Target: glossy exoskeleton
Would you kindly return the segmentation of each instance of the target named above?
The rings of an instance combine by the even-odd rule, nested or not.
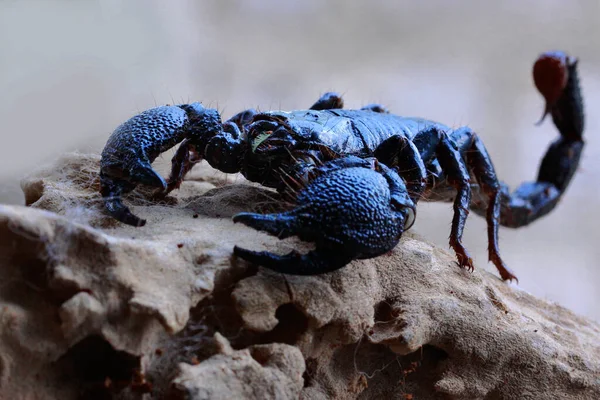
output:
[[[336,93],[326,93],[309,110],[261,112],[246,109],[223,123],[217,110],[205,108],[199,103],[157,107],[133,117],[115,130],[102,153],[101,168],[101,192],[107,212],[122,223],[143,226],[145,221],[136,216],[122,203],[121,195],[132,190],[139,184],[157,188],[163,195],[178,187],[186,173],[200,160],[205,159],[211,166],[227,173],[241,173],[248,179],[293,196],[296,206],[287,212],[271,214],[242,213],[234,216],[234,221],[282,238],[293,236],[316,243],[316,249],[302,255],[294,251],[286,255],[252,251],[235,247],[234,252],[238,257],[280,272],[309,275],[333,271],[356,259],[376,257],[393,249],[403,232],[412,226],[416,213],[415,205],[420,199],[453,201],[455,210],[449,239],[460,266],[473,270],[473,261],[462,243],[462,235],[469,208],[486,217],[488,227],[489,257],[504,280],[517,279],[501,260],[498,247],[498,225],[517,227],[526,225],[551,211],[557,204],[577,169],[584,144],[582,138],[584,119],[576,60],[561,52],[549,52],[541,55],[533,66],[534,82],[546,101],[544,116],[550,114],[560,135],[551,145],[542,161],[536,182],[525,182],[513,192],[497,178],[490,156],[480,138],[468,127],[454,129],[434,121],[392,115],[381,105],[371,105],[358,110],[344,110],[342,100]],[[173,158],[171,176],[165,181],[150,165],[158,155],[181,142]]]

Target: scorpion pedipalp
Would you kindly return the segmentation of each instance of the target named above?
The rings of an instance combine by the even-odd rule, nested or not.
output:
[[[296,235],[302,240],[316,243],[316,249],[304,255],[294,251],[286,255],[279,255],[267,252],[256,252],[235,246],[234,252],[238,257],[280,272],[301,275],[310,275],[329,272],[341,268],[353,259],[368,258],[383,254],[389,251],[397,244],[407,222],[414,211],[414,203],[406,196],[398,196],[398,192],[407,193],[402,178],[379,162],[375,170],[373,160],[349,156],[327,163],[319,168],[319,173],[297,196],[297,208],[284,213],[266,215],[249,213],[242,213],[234,216],[233,221],[242,223],[259,231],[263,231],[282,239]]]
[[[190,160],[190,153],[202,157],[196,150],[203,147],[207,137],[222,130],[221,120],[217,110],[204,108],[200,103],[192,103],[173,106],[160,106],[145,111],[131,118],[119,126],[109,138],[102,154],[100,176],[100,192],[103,198],[105,210],[116,219],[126,224],[134,226],[143,226],[146,221],[134,215],[122,201],[121,196],[135,189],[138,184],[158,189],[158,193],[165,194],[177,187],[190,167],[198,159]],[[176,154],[173,161],[173,170],[168,182],[150,166],[158,155],[183,141],[182,148]]]

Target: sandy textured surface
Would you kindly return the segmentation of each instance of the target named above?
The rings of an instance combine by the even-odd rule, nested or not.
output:
[[[557,305],[535,297],[480,270],[470,273],[457,267],[451,254],[408,234],[391,254],[370,260],[355,262],[334,273],[310,277],[284,276],[237,260],[231,255],[232,245],[277,250],[308,247],[292,239],[282,242],[231,222],[230,215],[242,210],[275,208],[274,193],[242,183],[226,184],[222,176],[200,165],[167,204],[150,204],[141,192],[126,199],[149,222],[144,228],[122,226],[97,212],[97,182],[98,156],[73,154],[63,157],[53,168],[36,173],[22,182],[30,207],[0,205],[0,392],[3,398],[73,399],[78,398],[148,398],[353,399],[408,398],[497,399],[600,399],[600,325]]]

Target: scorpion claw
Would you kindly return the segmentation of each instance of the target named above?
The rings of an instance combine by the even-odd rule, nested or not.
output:
[[[298,275],[313,275],[317,272],[322,273],[332,272],[346,265],[352,258],[338,254],[334,254],[317,250],[311,251],[306,254],[301,254],[296,251],[292,251],[285,255],[279,255],[264,251],[258,252],[245,249],[235,246],[234,251],[235,255],[249,262],[260,265],[277,272]]]
[[[288,213],[269,215],[250,213],[239,213],[233,217],[233,222],[238,223],[239,222],[256,230],[266,232],[281,239],[282,239],[295,235],[299,228],[296,226],[297,220],[296,218]]]
[[[120,222],[136,227],[140,227],[146,225],[146,220],[138,217],[133,214],[128,207],[123,204],[121,197],[122,194],[132,190],[136,185],[130,182],[141,183],[153,187],[159,188],[159,193],[164,192],[167,186],[166,182],[157,172],[153,170],[149,163],[139,162],[129,169],[128,177],[117,178],[111,177],[101,174],[101,193],[103,197],[104,207],[107,213]],[[113,171],[109,168],[105,168],[105,173]]]
[[[146,220],[140,218],[134,215],[127,206],[124,205],[121,198],[123,191],[129,189],[127,182],[119,180],[116,181],[101,175],[101,193],[103,197],[104,205],[105,209],[112,217],[121,222],[132,226],[139,227],[146,225]]]
[[[342,267],[354,259],[369,258],[376,257],[389,251],[397,244],[407,221],[407,206],[392,204],[392,188],[388,179],[395,181],[390,175],[395,173],[384,167],[381,172],[374,171],[366,160],[360,160],[364,165],[355,162],[354,158],[348,157],[344,159],[338,159],[322,166],[316,176],[296,197],[298,207],[291,211],[279,214],[264,215],[249,213],[241,213],[234,216],[233,221],[242,223],[257,230],[266,232],[281,239],[296,235],[302,240],[316,243],[316,249],[305,254],[293,252],[283,256],[267,252],[256,252],[236,247],[233,252],[238,256],[250,262],[262,265],[273,270],[290,274],[309,275],[331,272]]]
[[[132,167],[131,176],[133,181],[144,185],[157,188],[164,191],[167,187],[166,181],[153,169],[149,163],[139,162],[133,169]]]
[[[169,191],[176,188],[185,175],[191,168],[198,157],[191,158],[191,155],[200,156],[196,148],[204,148],[205,139],[223,132],[220,116],[217,110],[204,108],[200,103],[160,106],[145,111],[132,117],[117,127],[108,139],[102,153],[100,163],[101,194],[104,199],[106,211],[116,219],[129,225],[142,226],[145,221],[134,216],[120,200],[120,196],[132,192],[139,184],[156,189],[155,194],[156,198],[164,197]],[[169,184],[150,165],[162,153],[181,142],[183,147],[177,151]]]
[[[135,215],[122,203],[121,198],[116,198],[105,199],[105,208],[108,213],[114,218],[123,223],[133,226],[137,227],[141,227],[146,224],[146,220],[140,218]]]

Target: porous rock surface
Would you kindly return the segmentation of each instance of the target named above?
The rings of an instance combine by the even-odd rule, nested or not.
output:
[[[197,166],[179,191],[161,203],[150,201],[147,193],[137,192],[125,199],[137,214],[149,221],[145,227],[135,228],[116,223],[99,212],[98,155],[71,154],[22,181],[27,206],[0,206],[0,398],[73,399],[79,398],[308,399],[447,399],[600,399],[600,325],[559,306],[539,299],[480,270],[470,273],[457,267],[451,254],[407,233],[393,252],[375,259],[354,262],[335,273],[309,277],[287,276],[250,265],[232,256],[233,245],[281,252],[310,247],[294,239],[280,241],[231,222],[231,215],[240,211],[269,211],[277,208],[276,193],[249,184],[239,177],[226,177],[202,165]]]

